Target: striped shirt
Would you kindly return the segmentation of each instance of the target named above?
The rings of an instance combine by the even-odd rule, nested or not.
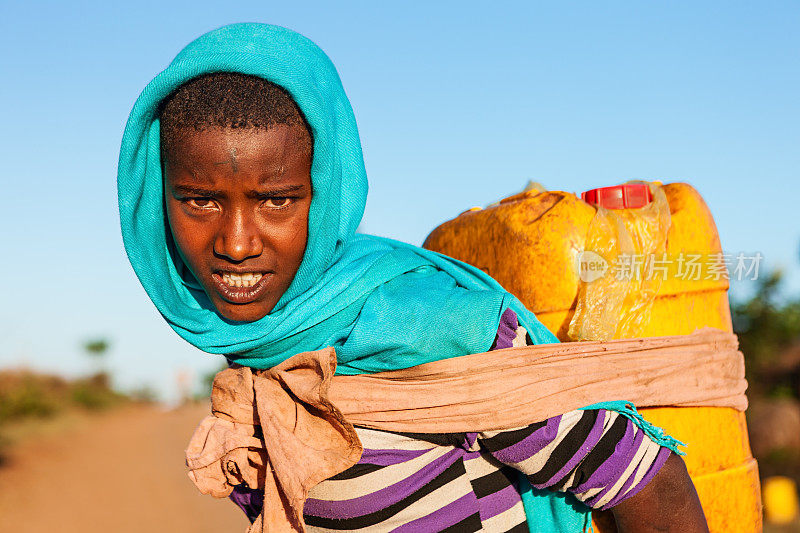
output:
[[[428,532],[455,531],[522,532],[528,530],[518,484],[518,472],[523,473],[533,487],[571,493],[591,508],[606,509],[635,494],[649,482],[669,456],[669,449],[659,446],[627,418],[615,412],[601,409],[572,411],[519,429],[474,433],[428,434],[395,433],[356,427],[364,449],[358,464],[312,488],[305,505],[304,514],[308,532],[360,531],[365,532]],[[509,310],[503,315],[493,350],[531,343],[524,329],[518,326],[516,314]],[[230,497],[254,520],[260,511],[263,494],[238,486]]]

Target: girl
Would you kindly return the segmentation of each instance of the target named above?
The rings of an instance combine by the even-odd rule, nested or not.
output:
[[[175,332],[205,352],[225,354],[230,362],[259,369],[271,368],[297,353],[335,347],[339,374],[359,374],[393,370],[514,345],[558,342],[520,302],[479,270],[435,253],[395,241],[355,233],[366,203],[367,183],[354,116],[332,63],[316,45],[291,30],[262,24],[234,24],[211,32],[191,43],[142,92],[131,113],[122,142],[118,180],[122,232],[128,256],[148,295]],[[453,434],[401,434],[355,428],[365,450],[358,464],[314,487],[305,506],[305,524],[313,531],[369,530],[374,531],[579,531],[587,526],[588,508],[611,508],[622,531],[705,531],[703,513],[682,462],[665,441],[654,440],[634,421],[613,410],[587,408],[509,431]],[[253,520],[259,512],[257,488],[236,488],[231,496]]]

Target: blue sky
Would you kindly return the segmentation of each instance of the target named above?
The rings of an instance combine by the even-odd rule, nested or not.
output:
[[[140,91],[186,43],[204,32],[230,22],[257,21],[288,26],[317,42],[336,64],[358,119],[371,188],[363,230],[419,244],[433,227],[474,205],[485,205],[520,189],[531,179],[551,189],[578,192],[635,178],[690,182],[702,193],[715,216],[725,251],[763,253],[765,268],[783,268],[789,277],[786,292],[800,292],[800,71],[800,5],[796,2],[495,2],[327,2],[218,2],[54,3],[4,1],[0,6],[1,82],[0,86],[3,207],[0,211],[1,247],[0,367],[27,365],[78,376],[91,368],[80,343],[101,335],[113,342],[108,363],[120,387],[154,386],[169,399],[179,369],[192,369],[197,376],[220,361],[185,344],[167,327],[145,295],[126,260],[119,233],[115,183],[119,144],[128,112]],[[748,287],[741,284],[734,292],[745,295]]]

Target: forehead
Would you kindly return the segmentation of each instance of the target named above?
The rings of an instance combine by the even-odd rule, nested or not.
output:
[[[168,177],[176,175],[175,171],[188,170],[192,173],[209,174],[226,173],[232,171],[236,173],[268,173],[310,170],[311,151],[310,140],[304,126],[299,124],[291,125],[281,124],[265,128],[220,128],[214,127],[201,130],[187,129],[171,143],[165,154]]]
[[[200,160],[234,151],[240,156],[253,158],[291,156],[295,154],[308,155],[310,147],[310,141],[304,127],[299,124],[281,124],[263,128],[258,127],[230,128],[211,127],[202,129],[186,128],[166,147],[167,160],[191,159]]]

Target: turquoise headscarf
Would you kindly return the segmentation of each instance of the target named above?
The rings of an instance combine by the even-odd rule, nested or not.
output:
[[[492,346],[502,312],[511,307],[537,343],[558,341],[515,297],[482,271],[437,253],[387,239],[355,233],[363,214],[367,193],[367,179],[354,115],[333,64],[319,47],[304,37],[284,28],[263,24],[232,24],[203,35],[181,51],[171,64],[147,85],[132,109],[123,137],[118,172],[119,205],[123,240],[131,263],[147,293],[171,327],[187,341],[206,352],[224,354],[238,363],[255,368],[269,368],[299,352],[335,346],[341,374],[367,373],[403,368],[439,359],[486,351]],[[187,80],[215,70],[257,75],[285,88],[297,102],[314,134],[314,154],[311,175],[313,189],[307,248],[294,281],[269,315],[252,323],[233,323],[218,316],[209,300],[175,253],[164,219],[158,104]]]
[[[129,260],[147,293],[169,325],[182,337],[205,352],[222,354],[242,365],[267,369],[300,352],[335,346],[339,365],[338,374],[370,373],[404,368],[432,361],[487,351],[493,343],[503,311],[511,307],[536,344],[559,342],[521,303],[481,270],[442,255],[390,239],[356,234],[367,196],[367,179],[354,115],[332,62],[313,42],[294,32],[277,26],[250,23],[229,25],[203,35],[181,51],[171,64],[147,85],[133,107],[123,137],[118,170],[118,192],[122,234]],[[202,74],[223,71],[257,75],[285,88],[297,102],[314,134],[314,155],[311,173],[313,197],[310,209],[308,242],[303,261],[290,287],[270,314],[253,323],[232,323],[221,318],[175,252],[165,226],[158,104],[185,82]],[[580,531],[587,523],[586,509],[567,497],[531,490],[529,486],[522,493],[532,531],[551,532]]]

